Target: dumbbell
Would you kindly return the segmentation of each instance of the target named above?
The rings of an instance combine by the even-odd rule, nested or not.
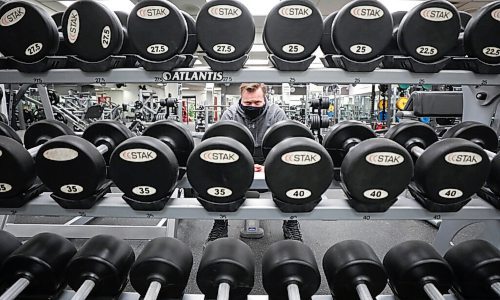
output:
[[[1,300],[12,300],[17,298],[20,294],[28,296],[35,296],[41,299],[48,299],[55,294],[65,286],[65,281],[64,270],[67,264],[76,252],[76,249],[70,241],[58,235],[50,233],[41,233],[36,235],[18,248],[6,259],[0,269],[0,282],[3,287],[9,287],[0,297]]]
[[[465,29],[464,34],[464,46],[466,54],[470,57],[475,57],[487,64],[500,64],[500,39],[497,35],[489,33],[498,31],[500,22],[500,1],[495,1],[485,5],[476,12],[474,17],[470,20]]]
[[[461,138],[473,142],[483,148],[490,161],[490,171],[486,181],[486,187],[490,189],[497,197],[500,197],[500,155],[494,152],[498,150],[498,134],[490,127],[481,123],[473,121],[465,121],[454,126],[449,129],[443,134],[443,138]],[[500,208],[500,202],[488,196],[488,192],[483,190],[477,194],[484,198],[497,208]]]
[[[458,11],[450,2],[442,0],[428,0],[416,6],[406,13],[398,27],[393,30],[397,32],[397,42],[401,52],[414,58],[415,60],[426,63],[430,63],[438,61],[448,54],[456,46],[460,31],[460,19]],[[427,34],[430,32],[434,34]]]
[[[364,211],[381,212],[386,210],[396,201],[398,196],[407,188],[413,174],[413,162],[409,153],[399,144],[389,139],[377,138],[375,132],[362,123],[355,121],[345,121],[334,125],[324,138],[323,145],[331,157],[335,166],[340,166],[340,172],[341,186],[347,196],[348,204],[357,211]]]
[[[53,139],[42,146],[36,157],[37,170],[40,178],[45,185],[50,188],[52,192],[51,197],[63,207],[87,209],[93,206],[107,191],[112,182],[106,179],[106,165],[113,151],[121,143],[134,135],[125,125],[112,121],[98,121],[88,126],[81,137],[73,136],[63,136]]]
[[[385,137],[395,141],[404,147],[416,158],[413,181],[409,186],[409,190],[415,199],[427,209],[434,212],[457,211],[470,201],[470,197],[481,189],[489,172],[489,164],[488,157],[482,148],[469,141],[457,138],[450,138],[439,141],[435,131],[428,125],[415,121],[401,123],[390,128]]]
[[[254,162],[252,156],[254,149],[254,140],[249,128],[235,121],[226,120],[220,121],[209,127],[203,136],[201,143],[196,146],[189,157],[187,164],[187,177],[201,204],[209,211],[236,211],[244,201],[246,191],[250,188],[254,175]]]
[[[363,62],[377,58],[388,45],[391,41],[393,24],[389,10],[381,2],[374,0],[354,0],[343,6],[338,12],[332,24],[332,38],[333,44],[337,52],[354,61]]]
[[[241,300],[245,299],[252,289],[254,284],[254,273],[255,259],[251,249],[248,245],[241,241],[233,238],[220,238],[208,243],[203,253],[196,277],[196,281],[200,291],[204,294],[206,299],[231,300]]]
[[[97,235],[88,240],[70,261],[67,266],[65,275],[68,281],[68,285],[76,292],[71,300],[83,300],[90,296],[95,297],[114,297],[120,294],[126,285],[128,273],[135,259],[135,255],[132,248],[124,241],[108,235]]]
[[[63,135],[75,134],[66,124],[53,120],[44,120],[33,124],[25,132],[24,139],[26,148],[24,148],[18,135],[14,130],[4,123],[0,123],[0,165],[9,172],[1,172],[0,177],[0,206],[5,207],[21,207],[28,201],[42,192],[43,187],[40,181],[37,177],[34,158],[39,151],[42,145],[53,138]]]
[[[168,299],[181,299],[189,278],[193,262],[193,256],[190,249],[182,242],[176,239],[175,238],[157,238],[150,241],[141,252],[130,271],[130,282],[132,286],[145,300]]]
[[[279,209],[285,212],[301,212],[312,211],[321,200],[322,195],[330,185],[333,179],[333,163],[328,153],[320,144],[316,142],[310,130],[304,125],[295,121],[285,120],[275,124],[268,129],[264,135],[262,143],[262,150],[266,158],[264,171],[266,183],[273,195],[273,199]]]
[[[292,300],[309,299],[319,288],[321,282],[321,278],[314,254],[310,248],[303,243],[295,240],[283,240],[274,243],[265,251],[262,260],[262,278],[263,286],[270,299],[287,299]]]
[[[0,230],[0,265],[6,260],[11,253],[21,246],[21,242],[14,236],[6,231]]]
[[[147,60],[154,61],[164,61],[169,59],[180,53],[186,45],[188,38],[188,30],[186,21],[181,12],[175,5],[168,1],[162,0],[145,0],[137,3],[133,9],[129,16],[127,25],[129,38],[134,48],[141,57]]]
[[[406,15],[407,11],[396,11],[391,14],[392,15],[393,23],[393,28],[391,40],[389,44],[383,52],[383,54],[388,55],[401,55],[401,52],[398,46],[397,42],[397,38],[398,28],[401,21],[405,15]]]
[[[456,280],[454,284],[455,290],[459,292],[461,296],[467,299],[500,299],[500,250],[488,242],[481,240],[469,240],[454,246],[445,254],[444,258],[450,265],[454,271]]]
[[[232,0],[215,0],[208,2],[202,6],[196,20],[196,28],[199,45],[206,53],[209,58],[219,61],[231,61],[239,59],[243,57],[250,52],[252,46],[255,38],[255,24],[251,13],[245,5],[238,1]]]
[[[144,131],[143,136],[133,137],[120,144],[113,152],[110,159],[110,176],[119,189],[124,192],[123,198],[134,210],[160,210],[164,208],[176,186],[177,180],[181,178],[185,171],[188,157],[194,146],[194,142],[190,132],[182,123],[167,120],[157,122],[151,125]],[[178,171],[181,167],[182,172]]]
[[[187,26],[188,33],[188,37],[186,45],[181,52],[181,54],[193,55],[196,51],[198,46],[197,34],[196,29],[196,22],[194,18],[190,15],[184,11],[181,11],[182,14],[186,22]]]
[[[383,260],[383,264],[388,275],[391,288],[398,298],[408,300],[420,300],[424,299],[437,300],[444,300],[443,294],[448,292],[452,285],[453,279],[453,273],[451,267],[435,249],[427,243],[422,241],[407,241],[395,246],[388,251]]]
[[[323,258],[323,269],[332,294],[335,299],[356,300],[371,300],[383,291],[387,283],[387,276],[384,268],[380,260],[371,247],[364,242],[357,240],[348,240],[337,243],[328,249]]]
[[[333,44],[332,37],[332,24],[337,14],[337,10],[326,17],[323,21],[323,33],[320,44],[320,47],[324,55],[331,55],[338,54],[338,53]]]

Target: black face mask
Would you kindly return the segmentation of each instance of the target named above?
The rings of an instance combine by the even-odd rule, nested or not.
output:
[[[246,116],[251,119],[255,119],[256,118],[262,114],[265,108],[265,105],[261,107],[245,106],[243,106],[240,102],[240,106],[243,110]]]

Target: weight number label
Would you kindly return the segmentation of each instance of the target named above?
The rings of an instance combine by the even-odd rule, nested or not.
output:
[[[154,44],[147,47],[147,52],[151,54],[159,55],[168,52],[169,49],[168,46],[161,44]]]
[[[20,21],[24,16],[26,11],[24,7],[15,7],[6,12],[0,19],[0,25],[5,27],[13,25]]]
[[[359,54],[361,55],[368,54],[372,52],[372,48],[370,46],[361,44],[357,44],[350,47],[350,51],[355,54]]]
[[[483,54],[490,57],[500,57],[500,48],[496,47],[487,47],[483,49]]]
[[[217,44],[213,46],[213,50],[217,53],[222,54],[230,54],[235,52],[235,47],[229,44]]]
[[[453,152],[446,155],[445,156],[445,161],[452,164],[462,166],[474,165],[479,163],[482,161],[482,157],[478,154],[472,152],[460,151],[458,152]]]
[[[132,192],[137,195],[142,196],[147,196],[156,194],[157,190],[153,187],[147,186],[137,186],[132,189]]]
[[[43,46],[43,44],[41,43],[34,43],[28,47],[27,48],[25,52],[25,55],[30,56],[32,56],[38,53],[42,50]]]
[[[79,15],[77,11],[76,10],[72,10],[68,19],[67,29],[68,41],[72,44],[76,42],[78,38],[79,32],[80,23],[79,20]]]
[[[155,19],[160,19],[165,17],[169,15],[170,12],[168,8],[161,6],[147,6],[137,10],[137,16],[143,19],[146,19],[150,20]]]
[[[461,190],[450,188],[446,189],[443,189],[438,192],[439,196],[444,198],[453,199],[461,197],[463,194],[463,192]]]
[[[10,184],[4,183],[0,183],[0,193],[10,192],[8,191],[12,190],[12,186]]]
[[[67,194],[77,194],[83,192],[83,187],[78,185],[72,184],[67,184],[69,185],[65,185],[61,186],[60,191]]]
[[[437,49],[431,46],[419,46],[421,47],[417,47],[416,50],[417,54],[424,56],[434,56],[438,54],[438,53]]]
[[[223,197],[227,197],[232,195],[232,191],[230,189],[223,187],[212,187],[207,190],[207,193],[212,196],[221,198]]]
[[[363,193],[364,197],[371,199],[377,200],[386,198],[388,196],[388,192],[384,191],[386,190],[376,189],[371,189],[367,190]]]
[[[111,40],[111,31],[109,26],[105,26],[102,31],[101,40],[101,44],[104,49],[106,49],[109,47]]]
[[[78,157],[78,152],[72,149],[66,148],[55,148],[47,150],[43,153],[43,157],[49,160],[56,161],[69,161],[74,159]]]
[[[299,54],[305,51],[305,47],[299,44],[287,44],[282,47],[283,52],[290,54]]]
[[[312,193],[309,190],[305,189],[291,189],[286,192],[286,196],[293,199],[304,199],[310,197]]]

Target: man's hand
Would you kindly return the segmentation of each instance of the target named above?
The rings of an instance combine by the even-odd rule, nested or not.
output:
[[[258,164],[254,164],[254,172],[263,172],[264,170],[264,166]]]

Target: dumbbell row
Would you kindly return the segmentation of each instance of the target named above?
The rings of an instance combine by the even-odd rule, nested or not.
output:
[[[0,157],[12,172],[2,174],[3,200],[25,193],[30,195],[17,201],[5,200],[6,205],[22,205],[37,194],[27,193],[39,176],[44,184],[53,191],[52,197],[61,205],[68,208],[89,208],[104,195],[111,183],[107,174],[124,193],[123,198],[136,210],[162,210],[187,168],[187,177],[199,201],[210,211],[234,211],[243,203],[254,176],[252,154],[255,148],[252,135],[246,127],[234,121],[222,121],[209,128],[196,148],[189,132],[182,124],[170,121],[161,121],[149,126],[142,137],[136,137],[123,125],[113,122],[98,122],[89,126],[81,138],[69,135],[57,136],[70,132],[58,121],[43,121],[32,126],[26,131],[27,145],[41,145],[36,156],[36,172],[32,155],[24,149],[13,131],[7,127],[2,130],[3,134],[14,134],[17,139],[1,138],[0,148],[5,154]],[[402,123],[391,128],[384,138],[377,138],[372,130],[358,122],[342,122],[332,127],[321,145],[317,143],[308,128],[294,121],[283,121],[270,128],[263,138],[262,152],[266,157],[265,166],[266,182],[278,207],[285,212],[309,212],[317,205],[335,177],[339,180],[351,206],[358,211],[385,212],[408,186],[413,196],[427,209],[433,211],[457,211],[467,203],[472,195],[480,191],[486,181],[489,188],[496,193],[496,160],[490,162],[484,150],[473,142],[451,136],[439,141],[435,132],[427,125],[416,122]],[[494,167],[487,181],[490,164]],[[341,170],[334,176],[334,166]]]
[[[136,54],[148,61],[165,62],[180,54],[195,54],[198,42],[210,61],[231,62],[244,58],[251,50],[255,36],[255,24],[250,11],[240,2],[232,0],[219,0],[207,2],[200,10],[196,22],[170,2],[162,0],[148,0],[137,3],[128,17],[120,12],[115,13],[96,1],[76,1],[52,20],[44,11],[29,3],[14,1],[4,4],[0,9],[0,15],[4,21],[0,26],[0,38],[9,42],[0,44],[0,52],[17,60],[27,62],[35,62],[54,54],[73,55],[90,62],[98,62],[116,54]],[[367,62],[383,55],[405,55],[424,63],[437,63],[447,56],[465,56],[474,57],[487,64],[500,64],[500,39],[493,34],[499,27],[498,14],[500,2],[496,1],[480,9],[475,17],[459,11],[450,3],[442,0],[427,0],[407,12],[397,12],[391,15],[385,6],[374,0],[356,0],[349,3],[323,20],[321,13],[311,1],[287,0],[279,3],[270,11],[265,21],[263,36],[264,46],[270,54],[284,61],[296,62],[309,59],[319,45],[325,55],[340,54],[355,62]],[[21,33],[25,38],[21,40],[12,38]],[[64,37],[60,42],[58,27]],[[441,34],[428,35],[428,31]]]
[[[147,300],[154,300],[158,298],[181,298],[188,281],[193,263],[193,256],[190,249],[182,242],[173,238],[157,238],[149,242],[136,260],[133,250],[126,242],[111,236],[101,235],[91,238],[78,251],[67,239],[51,233],[42,233],[35,236],[22,245],[13,235],[0,231],[2,246],[0,288],[2,300],[14,299],[19,295],[47,297],[64,288],[66,284],[77,291],[72,300],[82,300],[88,297],[114,297],[122,292],[129,276],[133,288]],[[388,281],[395,295],[402,299],[444,299],[442,295],[452,289],[454,293],[469,299],[500,299],[500,251],[488,242],[480,240],[470,240],[454,246],[442,257],[427,243],[420,241],[408,241],[395,246],[388,251],[382,263],[370,246],[364,242],[356,240],[348,240],[333,245],[324,255],[322,265],[332,294],[335,298],[349,300],[354,299],[371,300],[383,291]],[[250,247],[240,240],[229,238],[221,238],[207,244],[200,262],[196,278],[197,285],[207,298],[224,300],[233,299],[245,299],[254,286],[255,259]],[[310,248],[303,243],[291,239],[273,243],[265,252],[262,259],[262,277],[264,289],[272,299],[307,299],[316,293],[321,283],[320,273],[314,254]]]

